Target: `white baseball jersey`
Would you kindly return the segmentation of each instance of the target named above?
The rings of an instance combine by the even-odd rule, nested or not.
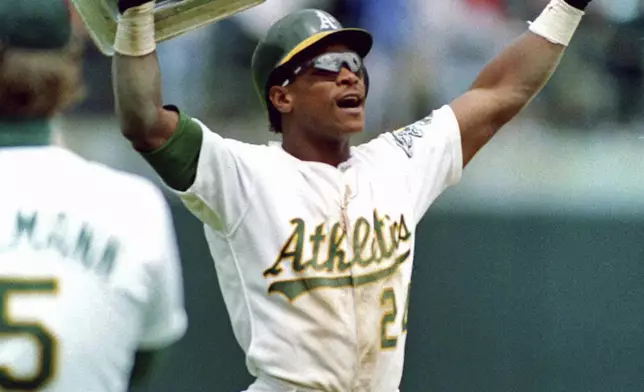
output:
[[[0,149],[0,298],[0,390],[37,390],[41,392],[127,392],[135,350],[159,349],[177,340],[184,334],[187,324],[183,303],[182,280],[173,227],[168,207],[159,190],[146,180],[86,161],[66,150],[56,147],[13,147]]]
[[[426,118],[400,130],[384,134],[368,143],[352,148],[350,159],[337,167],[322,163],[301,161],[284,151],[281,145],[258,146],[223,138],[211,132],[202,123],[203,139],[195,182],[186,192],[178,192],[186,205],[205,225],[205,232],[236,338],[246,354],[249,372],[258,378],[248,391],[259,392],[315,391],[396,392],[401,381],[405,348],[408,292],[410,287],[416,226],[429,206],[442,191],[459,180],[462,172],[462,153],[458,123],[451,108],[445,106]]]

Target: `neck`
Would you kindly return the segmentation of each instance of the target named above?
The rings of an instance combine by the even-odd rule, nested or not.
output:
[[[284,134],[282,144],[285,151],[297,158],[303,161],[307,161],[324,163],[336,167],[350,158],[350,145],[348,137],[340,139],[335,139],[315,138],[302,132],[293,132],[295,133]]]
[[[42,146],[50,144],[51,136],[51,127],[48,119],[16,118],[0,118],[0,147],[36,146]]]

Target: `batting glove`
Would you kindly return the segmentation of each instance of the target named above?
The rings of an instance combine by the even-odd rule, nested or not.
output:
[[[564,0],[566,3],[573,7],[582,11],[584,11],[588,5],[591,1],[592,0]]]
[[[147,3],[153,3],[156,1],[152,0],[118,0],[118,9],[121,14],[124,14],[128,9],[140,6]]]

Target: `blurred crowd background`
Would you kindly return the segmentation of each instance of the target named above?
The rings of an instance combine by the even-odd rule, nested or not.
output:
[[[407,123],[425,115],[430,108],[446,103],[465,90],[486,62],[505,45],[525,30],[528,21],[536,17],[546,2],[542,0],[461,0],[439,1],[417,0],[269,0],[265,5],[161,44],[159,52],[163,76],[165,101],[176,103],[198,117],[218,123],[264,116],[251,84],[249,69],[251,55],[257,41],[276,19],[297,8],[314,7],[331,11],[344,25],[367,28],[375,36],[375,48],[366,61],[375,81],[369,99],[369,115],[368,130],[371,134]],[[529,114],[548,124],[573,129],[598,129],[608,121],[628,125],[640,119],[642,110],[640,94],[644,79],[642,59],[642,39],[644,35],[643,2],[639,0],[595,0],[556,75],[530,109]],[[89,99],[75,110],[79,114],[111,114],[113,110],[109,76],[109,58],[100,55],[89,42],[86,58]]]

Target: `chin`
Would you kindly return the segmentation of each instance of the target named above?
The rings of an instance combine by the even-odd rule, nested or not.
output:
[[[349,135],[359,133],[363,131],[365,126],[365,116],[364,107],[341,109],[336,106],[335,121],[337,125],[336,126],[337,131],[342,135]]]
[[[359,133],[363,131],[365,126],[365,122],[364,115],[360,114],[361,115],[344,116],[338,119],[339,121],[338,128],[341,132],[343,134],[347,135]]]
[[[361,133],[364,129],[364,121],[362,120],[350,120],[352,121],[348,121],[343,124],[343,129],[345,134],[350,134]]]

